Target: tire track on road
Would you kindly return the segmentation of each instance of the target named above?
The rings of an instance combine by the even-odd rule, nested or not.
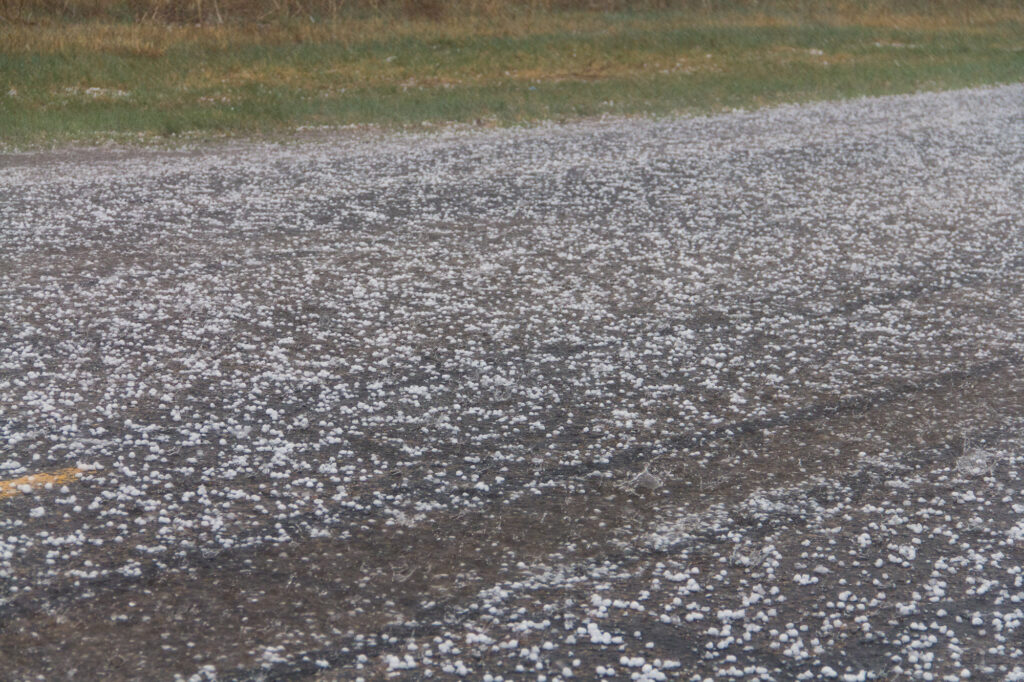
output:
[[[333,556],[331,547],[343,547],[349,563],[364,555],[379,564],[381,550],[395,555],[382,564],[394,571],[402,556],[430,557],[456,565],[460,559],[471,558],[486,572],[500,569],[503,553],[518,530],[508,528],[495,534],[492,517],[519,522],[524,558],[545,556],[576,531],[573,524],[590,523],[586,517],[597,498],[615,490],[614,483],[596,481],[586,484],[589,493],[572,492],[564,495],[554,486],[546,495],[521,499],[508,508],[501,507],[506,495],[487,495],[491,503],[469,510],[450,509],[406,530],[382,525],[383,514],[364,513],[348,517],[356,524],[364,524],[369,528],[347,541],[300,539],[284,545],[265,545],[208,557],[192,556],[163,570],[151,565],[138,577],[87,583],[77,588],[55,586],[34,599],[8,604],[0,618],[0,637],[10,637],[19,626],[48,617],[46,611],[73,613],[91,623],[109,622],[109,614],[130,611],[126,603],[165,598],[224,580],[235,586],[227,593],[247,594],[265,580],[298,579],[297,583],[280,594],[306,598],[320,590],[335,591],[340,588],[323,578],[296,569],[299,556]],[[812,405],[771,419],[749,420],[679,437],[677,445],[720,445],[771,429],[842,420],[892,404],[901,397],[945,394],[965,381],[985,379],[1020,383],[1015,371],[1021,359],[1007,358],[931,377],[928,382],[909,383],[838,402]],[[480,578],[430,609],[420,609],[404,617],[418,624],[406,627],[391,626],[365,629],[361,650],[348,641],[307,656],[312,660],[271,668],[271,679],[308,675],[320,670],[315,658],[332,661],[332,667],[352,662],[359,653],[369,655],[388,646],[383,638],[437,632],[459,623],[451,618],[471,600],[477,588],[491,581]],[[383,575],[374,584],[382,602],[387,598],[402,604],[402,595],[430,595],[433,576],[425,573],[404,581]],[[756,476],[736,489],[712,492],[693,500],[706,507],[713,500],[727,500],[773,482]],[[624,561],[637,553],[625,553],[600,537],[582,549],[585,557],[598,555],[609,560]],[[911,457],[933,459],[955,451],[955,437],[939,446],[912,452]],[[682,476],[667,483],[685,497],[698,489],[683,471]],[[545,476],[579,477],[594,469],[559,467],[547,470]],[[625,514],[617,502],[601,502],[600,518],[615,519]],[[627,466],[645,461],[640,451],[605,465],[604,469]],[[363,572],[355,563],[336,567],[335,576],[349,576],[341,582],[353,580]],[[266,669],[251,670],[238,669],[227,679],[259,679]],[[556,524],[536,522],[545,510],[562,517]],[[308,527],[297,521],[289,529],[300,537]],[[89,601],[80,601],[83,588],[95,593]],[[996,428],[981,434],[990,439],[1002,432]],[[627,514],[651,515],[651,510],[634,509]],[[184,625],[171,620],[163,625],[173,630]],[[284,550],[293,558],[279,560],[275,553]],[[501,540],[498,550],[490,546],[495,538]],[[506,494],[518,489],[511,485],[502,488]],[[212,613],[202,620],[216,622]],[[371,619],[362,618],[363,625],[371,626]],[[933,421],[942,422],[941,415],[933,415]],[[680,504],[673,493],[673,506]]]

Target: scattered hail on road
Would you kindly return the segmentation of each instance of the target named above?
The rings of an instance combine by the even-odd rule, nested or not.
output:
[[[613,119],[492,131],[454,129],[422,135],[323,134],[289,145],[238,143],[168,152],[109,149],[5,156],[0,167],[0,662],[13,679],[535,679],[1024,679],[1024,484],[1024,334],[1024,86],[785,107],[703,118]]]

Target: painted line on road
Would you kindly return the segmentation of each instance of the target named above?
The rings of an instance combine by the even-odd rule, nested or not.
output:
[[[90,471],[76,467],[71,467],[47,473],[39,473],[5,481],[0,481],[0,499],[8,498],[21,494],[28,494],[39,488],[45,489],[57,485],[62,485],[73,482],[83,475],[87,475]]]

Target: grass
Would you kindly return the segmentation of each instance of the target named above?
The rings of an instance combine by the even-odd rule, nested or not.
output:
[[[248,20],[196,25],[149,20],[116,21],[109,16],[74,22],[47,15],[0,25],[0,139],[9,146],[60,144],[71,140],[144,139],[188,133],[270,134],[299,126],[369,124],[405,126],[430,122],[511,123],[604,114],[703,112],[780,103],[1020,81],[1024,75],[1024,5],[980,3],[805,3],[783,0],[748,5],[738,3],[616,12],[510,5],[508,11],[469,11],[437,17],[406,11],[351,11],[343,16],[279,17],[264,23]]]

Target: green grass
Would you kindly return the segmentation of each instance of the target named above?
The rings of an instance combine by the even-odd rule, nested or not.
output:
[[[437,21],[373,17],[324,23],[284,21],[268,25],[185,26],[130,23],[0,25],[0,139],[9,147],[117,138],[150,139],[187,133],[270,134],[310,125],[367,124],[405,126],[431,122],[512,123],[603,114],[704,112],[781,103],[1021,81],[1024,76],[1024,8],[975,6],[971,11],[918,13],[840,10],[812,16],[763,9],[758,10],[706,12],[672,10],[614,13],[545,10],[526,15]]]

